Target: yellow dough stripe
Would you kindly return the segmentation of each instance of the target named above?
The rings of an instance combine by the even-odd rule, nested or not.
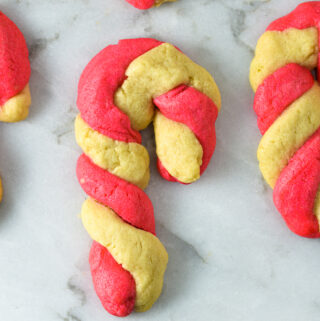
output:
[[[194,134],[186,125],[170,120],[158,111],[157,110],[154,120],[154,126],[156,145],[156,152],[163,165],[172,176],[178,178],[180,182],[187,183],[192,183],[200,178],[200,168],[202,164],[203,148]],[[172,157],[174,154],[174,160]]]
[[[156,0],[155,5],[154,3],[154,7],[157,7],[166,2],[174,2],[177,0]]]
[[[317,192],[317,193],[314,206],[314,212],[319,222],[320,222],[320,187]]]
[[[290,159],[294,154],[320,126],[320,89],[319,85],[315,83],[313,87],[288,107],[276,120],[265,133],[260,142],[257,154],[262,174],[269,185],[273,188],[282,170],[288,163]]]
[[[29,112],[29,108],[31,104],[31,97],[29,88],[28,84],[21,92],[7,101],[4,105],[0,106],[0,121],[5,122],[17,122],[23,120],[27,117]]]
[[[75,121],[75,134],[77,142],[84,152],[96,165],[125,180],[138,186],[143,189],[148,185],[150,175],[149,170],[149,155],[147,151],[142,145],[135,143],[128,143],[117,141],[105,136],[94,130],[78,115]]]
[[[255,52],[255,56],[251,63],[250,70],[250,81],[252,88],[255,92],[264,79],[280,68],[290,63],[296,63],[309,69],[317,68],[318,54],[318,32],[316,28],[313,27],[300,30],[299,29],[291,28],[284,31],[267,31],[258,40]]]

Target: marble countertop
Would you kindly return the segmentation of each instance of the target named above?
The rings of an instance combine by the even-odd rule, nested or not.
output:
[[[138,11],[122,0],[0,0],[0,9],[16,22],[25,35],[29,46],[32,66],[31,86],[33,101],[30,116],[26,121],[15,124],[0,124],[0,169],[5,189],[4,200],[0,207],[0,321],[93,321],[117,320],[104,311],[93,289],[87,258],[91,240],[82,226],[78,214],[85,196],[76,179],[75,166],[80,150],[74,142],[73,121],[77,111],[76,106],[77,82],[81,72],[89,60],[102,48],[123,38],[142,37],[154,37],[174,44],[213,74],[222,94],[222,111],[217,122],[217,147],[213,160],[201,180],[190,186],[171,184],[161,179],[156,170],[153,136],[150,130],[144,134],[144,141],[151,154],[152,164],[152,178],[147,191],[155,207],[157,231],[169,253],[170,258],[162,296],[150,311],[143,314],[133,313],[127,320],[178,321],[200,320],[240,321],[318,321],[320,310],[319,285],[319,241],[300,238],[289,231],[272,203],[272,192],[263,181],[256,158],[256,150],[260,137],[252,107],[253,95],[248,82],[248,71],[256,41],[270,21],[290,11],[301,1],[293,0],[181,0],[150,11]]]

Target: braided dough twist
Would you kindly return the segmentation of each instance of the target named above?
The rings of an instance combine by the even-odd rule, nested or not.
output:
[[[149,156],[147,151],[141,144],[141,137],[138,131],[147,127],[153,120],[156,140],[159,170],[162,176],[171,181],[190,183],[198,179],[207,166],[214,151],[215,143],[215,132],[214,125],[220,106],[220,94],[215,82],[208,72],[193,62],[172,45],[152,39],[121,40],[117,45],[109,46],[103,50],[87,65],[80,79],[77,104],[81,114],[75,120],[76,141],[85,153],[79,158],[77,166],[77,175],[82,188],[91,197],[83,204],[81,216],[85,227],[94,240],[89,259],[95,289],[104,307],[111,313],[118,316],[128,315],[132,310],[145,311],[150,308],[160,295],[168,257],[164,247],[156,236],[153,208],[151,201],[143,190],[149,183]]]
[[[28,49],[23,35],[16,25],[0,11],[0,122],[15,122],[20,121],[26,118],[28,114],[29,107],[31,103],[31,98],[28,84],[31,71],[28,55]],[[0,178],[0,202],[2,198],[2,184]]]
[[[147,9],[154,7],[157,7],[166,2],[173,2],[177,0],[125,0],[129,3],[135,7],[142,10]]]
[[[267,183],[274,189],[273,196],[275,205],[292,231],[299,235],[312,238],[319,237],[320,201],[319,195],[320,171],[320,88],[318,82],[314,80],[311,70],[318,67],[319,55],[320,2],[306,2],[298,6],[294,11],[270,24],[266,31],[258,41],[254,58],[251,64],[250,73],[250,80],[252,87],[255,92],[254,109],[258,117],[258,126],[263,136],[257,152],[260,169]],[[318,78],[320,72],[318,68]]]

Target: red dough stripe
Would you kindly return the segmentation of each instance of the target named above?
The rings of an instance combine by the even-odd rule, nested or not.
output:
[[[83,190],[90,196],[99,202],[109,207],[126,222],[136,227],[155,234],[155,226],[153,206],[146,193],[138,187],[104,170],[96,165],[84,154],[79,157],[77,164],[77,176]]]
[[[216,140],[215,127],[214,125],[218,115],[218,109],[212,100],[207,96],[194,88],[182,85],[154,99],[154,103],[159,109],[162,114],[169,119],[186,125],[190,128],[197,138],[202,146],[203,150],[203,154],[202,165],[200,169],[200,175],[204,172],[208,165],[215,149]],[[161,175],[166,179],[170,181],[177,181],[177,179],[170,175],[159,159],[158,160],[158,169]]]
[[[126,77],[125,72],[131,62],[146,52],[160,45],[159,41],[147,38],[123,40],[116,45],[109,46],[104,49],[90,61],[81,76],[78,89],[78,96],[77,105],[83,119],[88,123],[90,127],[104,135],[119,141],[141,143],[141,135],[136,131],[131,128],[129,117],[122,112],[114,103],[114,95],[116,91],[122,84]]]
[[[309,2],[302,3],[296,7],[297,8],[287,15],[280,18],[274,21],[268,26],[267,31],[283,31],[289,28],[305,29],[306,28],[313,27],[320,28],[320,21],[319,17],[320,13],[320,5],[319,1],[311,1]]]
[[[128,315],[133,311],[135,303],[136,293],[136,285],[134,280],[130,273],[124,269],[115,260],[105,247],[94,241],[91,248],[89,258],[90,267],[95,290],[105,309],[115,316],[123,317]]]
[[[274,202],[277,208],[282,215],[290,229],[299,235],[307,237],[320,237],[319,228],[319,223],[314,213],[314,204],[320,182],[320,128],[295,154],[285,169],[281,173],[274,190]]]
[[[292,103],[306,92],[313,86],[314,82],[313,76],[308,69],[296,64],[289,64],[281,68],[280,68],[266,78],[258,88],[255,95],[254,102],[254,109],[258,118],[258,127],[263,135],[267,130],[283,111]]]
[[[11,98],[21,92],[27,84],[28,84],[31,72],[30,63],[28,57],[28,49],[23,35],[16,25],[0,11],[0,85],[0,106],[2,105]]]
[[[136,8],[141,9],[148,9],[152,7],[155,3],[155,0],[125,0]]]

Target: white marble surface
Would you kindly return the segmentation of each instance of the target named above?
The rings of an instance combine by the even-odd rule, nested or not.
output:
[[[0,321],[98,321],[115,319],[103,310],[93,290],[87,258],[91,240],[82,226],[78,214],[85,196],[78,184],[75,175],[76,160],[80,152],[73,138],[73,120],[77,112],[75,103],[78,77],[89,59],[105,46],[123,38],[147,36],[174,43],[213,74],[221,90],[223,101],[222,111],[217,123],[218,142],[213,161],[200,181],[190,186],[174,185],[159,178],[153,161],[151,182],[147,191],[155,207],[158,234],[169,252],[170,258],[162,296],[151,310],[143,314],[132,314],[127,320],[174,321],[184,320],[255,321],[318,321],[320,310],[319,285],[319,270],[320,266],[319,241],[300,238],[289,232],[273,205],[271,191],[262,180],[255,154],[260,137],[252,107],[253,96],[247,79],[249,65],[257,39],[269,22],[291,10],[302,1],[290,0],[219,0],[184,0],[144,12],[134,9],[123,0],[0,0],[0,8],[19,25],[25,34],[31,54],[32,68],[31,86],[33,101],[30,117],[20,124],[0,124],[0,169],[5,188],[4,201],[0,207]],[[150,130],[144,136],[154,162],[154,145]]]

